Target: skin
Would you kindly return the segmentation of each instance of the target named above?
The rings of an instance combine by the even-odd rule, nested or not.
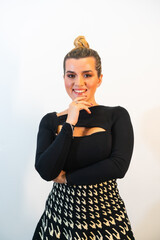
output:
[[[79,115],[79,111],[82,109],[86,110],[90,115],[92,113],[90,112],[89,107],[93,106],[98,105],[95,100],[95,94],[96,90],[100,85],[101,84],[103,75],[99,77],[95,68],[95,58],[93,57],[88,57],[84,58],[76,59],[70,58],[72,59],[67,59],[65,65],[65,69],[64,82],[66,91],[72,100],[73,101],[69,104],[69,108],[67,110],[67,117],[66,122],[67,122],[74,125],[77,123]],[[62,170],[58,176],[58,177],[53,180],[55,182],[62,183],[66,183],[66,180],[65,171]],[[75,91],[77,90],[82,90],[80,89],[84,89],[87,90],[83,93],[79,93]]]

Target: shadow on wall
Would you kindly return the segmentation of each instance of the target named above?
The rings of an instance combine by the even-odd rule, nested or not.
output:
[[[159,201],[160,196],[159,183],[160,175],[157,166],[159,166],[160,162],[160,107],[156,107],[158,108],[153,108],[149,110],[143,115],[141,124],[140,129],[141,127],[141,132],[144,144],[146,144],[149,149],[153,154],[153,158],[151,160],[153,164],[153,168],[151,169],[143,169],[150,172],[149,176],[148,174],[148,179],[146,179],[146,185],[148,180],[151,183],[148,187],[148,192],[147,194],[149,199],[152,203],[151,205],[143,216],[142,220],[138,225],[136,229],[137,234],[137,239],[144,240],[159,240],[160,238],[159,216],[160,210],[160,199]],[[139,204],[143,205],[143,201]],[[154,173],[154,169],[155,167],[155,171]],[[154,191],[153,193],[153,189],[155,189]]]
[[[153,109],[152,109],[148,111],[143,115],[142,120],[141,131],[142,129],[142,135],[144,139],[144,141],[156,156],[155,156],[158,160],[160,164],[160,160],[160,124],[160,107],[158,107]]]
[[[136,229],[136,232],[137,240],[159,240],[160,238],[160,229],[159,225],[160,201],[156,203],[155,203],[143,217],[143,221],[141,221],[141,222]]]

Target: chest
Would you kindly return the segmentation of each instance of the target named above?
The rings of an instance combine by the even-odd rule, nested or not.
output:
[[[75,127],[73,133],[73,137],[79,137],[88,136],[94,133],[102,132],[107,131],[103,128],[99,127]],[[56,134],[57,133],[58,135],[61,130],[62,126],[63,125],[58,125],[57,130]]]

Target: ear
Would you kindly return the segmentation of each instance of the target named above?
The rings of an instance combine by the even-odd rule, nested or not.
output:
[[[103,75],[102,73],[98,79],[97,87],[99,87],[100,86],[102,82]]]

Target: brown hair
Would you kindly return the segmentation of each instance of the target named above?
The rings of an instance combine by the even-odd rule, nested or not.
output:
[[[76,59],[90,57],[94,57],[96,62],[95,67],[99,78],[101,74],[101,59],[97,52],[89,47],[89,45],[84,36],[78,36],[74,41],[75,48],[70,51],[65,57],[63,63],[64,75],[65,73],[65,63],[67,59],[74,58]]]

